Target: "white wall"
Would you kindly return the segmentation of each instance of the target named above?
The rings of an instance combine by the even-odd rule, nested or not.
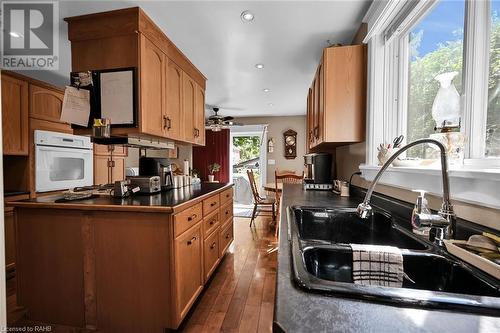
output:
[[[293,170],[297,173],[301,173],[304,169],[303,156],[306,152],[306,116],[282,116],[278,117],[237,117],[237,121],[246,125],[259,124],[268,124],[267,140],[274,138],[274,152],[266,154],[268,160],[275,160],[275,165],[267,165],[267,182],[271,182],[274,181],[274,175],[276,168],[283,170]],[[291,129],[297,132],[297,158],[288,160],[284,158],[284,140],[283,133],[289,129]],[[267,150],[267,141],[262,148]]]

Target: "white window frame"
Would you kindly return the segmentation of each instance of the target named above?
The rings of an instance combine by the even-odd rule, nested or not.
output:
[[[408,84],[408,31],[439,1],[435,0],[397,1],[377,1],[373,3],[363,21],[368,24],[368,32],[364,42],[368,43],[368,97],[366,162],[360,166],[364,178],[372,181],[378,169],[377,146],[383,142],[392,142],[393,138],[402,133],[406,135]],[[488,91],[487,84],[489,57],[490,1],[466,1],[465,9],[463,74],[464,110],[462,117],[462,131],[468,139],[465,151],[464,167],[451,171],[452,197],[459,200],[489,207],[500,208],[500,199],[496,193],[500,182],[500,158],[484,158]],[[441,195],[441,183],[435,181],[435,169],[409,168],[389,168],[387,177],[382,177],[382,183],[406,189],[414,189],[415,184],[424,184],[423,189],[437,195]]]

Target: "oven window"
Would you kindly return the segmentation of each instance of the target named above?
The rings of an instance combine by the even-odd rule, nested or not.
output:
[[[84,159],[80,158],[60,157],[54,157],[52,166],[50,169],[49,177],[51,181],[61,181],[76,180],[80,180],[84,178]]]

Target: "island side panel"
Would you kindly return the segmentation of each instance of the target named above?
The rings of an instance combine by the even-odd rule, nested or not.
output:
[[[96,292],[97,298],[97,329],[106,331],[110,330],[123,333],[130,332],[136,333],[145,332],[154,332],[163,333],[165,328],[171,326],[171,278],[170,274],[172,233],[171,215],[164,213],[95,212],[90,217],[94,224]]]
[[[84,327],[85,322],[83,276],[83,261],[81,227],[82,214],[78,211],[66,210],[36,209],[22,208],[17,207],[16,212],[16,225],[17,259],[16,272],[18,288],[18,304],[27,308],[29,319],[78,327]]]

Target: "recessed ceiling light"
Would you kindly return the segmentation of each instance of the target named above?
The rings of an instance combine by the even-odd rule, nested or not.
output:
[[[264,64],[260,63],[259,63],[254,66],[258,69],[263,69],[264,68]]]
[[[272,103],[268,103],[268,106],[273,107],[275,105]]]
[[[242,12],[240,16],[243,22],[249,22],[253,21],[254,17],[254,14],[247,10],[246,10]]]
[[[267,93],[268,92],[270,92],[270,89],[266,88],[264,88],[263,91]]]
[[[14,31],[10,31],[9,34],[11,36],[15,38],[21,38],[22,36],[21,34]]]

